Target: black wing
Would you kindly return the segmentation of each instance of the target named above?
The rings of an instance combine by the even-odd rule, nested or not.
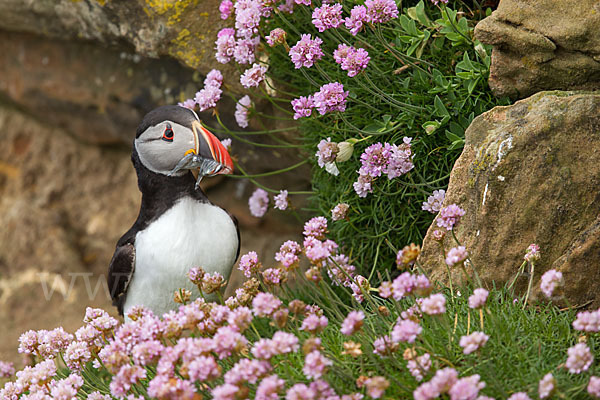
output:
[[[108,283],[113,305],[117,307],[120,315],[123,315],[123,309],[127,290],[133,276],[135,265],[135,246],[131,243],[125,243],[117,247],[110,263],[108,277]]]

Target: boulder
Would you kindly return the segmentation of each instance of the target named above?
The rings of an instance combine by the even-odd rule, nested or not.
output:
[[[514,277],[529,245],[535,243],[541,247],[541,258],[536,264],[534,283],[537,288],[541,274],[552,267],[562,271],[566,282],[565,293],[572,304],[582,305],[592,302],[595,307],[600,306],[600,192],[600,94],[585,92],[542,92],[509,106],[495,108],[477,117],[466,131],[466,144],[452,171],[444,205],[457,204],[467,212],[454,231],[459,242],[466,247],[481,278],[488,286],[494,281],[498,287]],[[448,278],[443,252],[458,246],[449,231],[440,243],[433,238],[433,233],[437,228],[435,221],[427,232],[419,260],[423,267],[435,279],[447,282]],[[453,282],[463,280],[461,270],[451,270]],[[525,289],[528,277],[521,277],[517,282],[520,289]]]
[[[480,22],[475,29],[475,36],[482,42],[493,46],[489,83],[495,95],[500,97],[523,98],[542,90],[595,89],[600,88],[600,33],[597,28],[600,24],[600,3],[592,0],[503,0],[491,15]]]

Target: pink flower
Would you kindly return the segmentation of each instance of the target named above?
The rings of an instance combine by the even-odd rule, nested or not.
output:
[[[421,310],[425,313],[431,315],[443,314],[446,310],[445,305],[446,301],[444,295],[440,293],[434,294],[424,299],[421,304]]]
[[[401,342],[414,343],[417,337],[422,331],[422,327],[417,323],[411,320],[399,320],[395,325],[391,333],[391,337],[394,342]]]
[[[374,179],[369,175],[363,174],[359,174],[357,181],[353,183],[353,187],[355,191],[359,197],[363,198],[373,191],[371,184]]]
[[[304,97],[306,96],[302,96],[298,98],[291,101],[292,107],[295,113],[294,115],[294,119],[298,119],[304,117],[308,117],[312,114],[312,110],[314,107],[313,99],[312,96]]]
[[[351,10],[350,17],[345,18],[345,25],[347,29],[349,29],[350,33],[354,36],[361,30],[363,26],[363,22],[367,22],[367,11],[365,7],[361,5],[355,5]]]
[[[271,47],[275,46],[279,44],[284,44],[286,40],[287,34],[283,29],[279,28],[274,28],[276,29],[271,30],[270,34],[267,36],[265,38],[269,46]]]
[[[219,386],[214,387],[211,392],[212,396],[214,400],[235,400],[237,393],[240,389],[236,386],[231,384],[226,383]]]
[[[376,339],[373,343],[374,348],[373,353],[378,355],[383,358],[389,356],[395,352],[398,348],[397,344],[393,342],[390,336],[384,336]]]
[[[209,87],[220,88],[223,82],[223,77],[222,73],[218,70],[214,69],[212,69],[207,75],[204,81],[204,85],[205,87]]]
[[[344,44],[340,44],[337,50],[334,51],[334,58],[337,63],[341,65],[341,69],[347,71],[349,77],[353,77],[366,68],[370,58],[367,51],[362,48],[355,48]]]
[[[396,277],[392,283],[392,293],[393,297],[397,302],[409,294],[413,291],[416,285],[416,279],[414,275],[409,272],[404,272],[397,277]]]
[[[318,150],[315,154],[317,158],[318,163],[319,167],[323,168],[326,164],[334,162],[336,159],[338,151],[339,151],[337,143],[331,142],[331,138],[329,137],[325,140],[326,139],[321,140],[317,146]]]
[[[272,370],[272,366],[268,362],[261,360],[252,360],[243,358],[235,364],[225,375],[225,382],[231,384],[240,385],[246,382],[252,384],[254,384],[267,375]]]
[[[259,292],[255,297],[252,302],[253,307],[253,311],[256,316],[264,317],[269,316],[274,312],[282,305],[281,300],[269,293]]]
[[[339,203],[331,210],[332,216],[332,220],[335,221],[341,220],[345,219],[349,208],[349,205],[346,203]]]
[[[252,103],[250,97],[247,95],[243,96],[236,105],[236,110],[234,114],[237,124],[242,128],[246,128],[248,125],[248,119],[251,106]]]
[[[473,295],[469,296],[468,303],[470,308],[477,309],[482,308],[485,304],[488,297],[489,293],[486,289],[480,288],[478,288],[474,290]]]
[[[600,309],[595,311],[584,311],[577,313],[576,320],[572,323],[573,328],[580,331],[589,332],[596,332],[600,331]]]
[[[228,316],[227,320],[228,324],[236,329],[241,332],[243,332],[249,327],[251,322],[253,318],[251,310],[247,307],[237,307],[236,309],[232,310]]]
[[[313,95],[314,105],[321,115],[331,112],[339,111],[341,112],[345,111],[346,105],[346,99],[349,93],[348,91],[344,91],[342,83],[334,82],[321,86],[320,90]]]
[[[113,376],[110,386],[111,394],[115,397],[122,397],[126,396],[132,385],[136,384],[141,379],[146,378],[146,370],[140,366],[132,365],[124,365],[119,371],[117,375]]]
[[[92,355],[88,347],[88,343],[84,342],[74,341],[69,344],[64,354],[64,359],[68,367],[73,370],[79,370],[91,359]]]
[[[320,47],[323,42],[320,38],[316,37],[313,40],[311,34],[302,34],[300,39],[289,51],[289,53],[291,60],[294,64],[296,69],[303,67],[310,68],[314,63],[322,58],[324,54]]]
[[[215,359],[211,356],[202,355],[195,358],[190,362],[186,364],[187,370],[189,377],[192,381],[199,381],[201,382],[218,378],[220,375],[220,369]]]
[[[132,353],[132,358],[135,364],[145,366],[153,362],[157,361],[163,351],[164,347],[160,341],[156,340],[149,340],[138,344],[133,348]]]
[[[269,202],[269,198],[267,193],[264,189],[257,188],[253,193],[249,199],[249,206],[251,215],[261,218],[266,212],[268,207]]]
[[[431,365],[431,356],[427,353],[420,356],[415,359],[408,360],[407,367],[411,374],[417,381],[421,381],[423,378],[423,374],[429,372]]]
[[[313,314],[310,314],[304,319],[300,329],[308,332],[314,334],[318,333],[324,330],[328,324],[328,320],[325,316]]]
[[[450,400],[476,400],[480,390],[485,387],[485,383],[480,381],[480,376],[476,374],[471,376],[470,376],[457,380],[454,384],[449,390]]]
[[[317,396],[314,390],[310,389],[306,384],[298,383],[289,388],[286,394],[285,400],[317,400]]]
[[[275,208],[276,208],[283,211],[287,209],[289,205],[288,196],[288,191],[286,190],[280,190],[280,193],[274,197]]]
[[[451,388],[457,381],[458,377],[458,373],[455,369],[447,367],[442,369],[438,370],[435,375],[430,382],[438,393],[444,393],[448,392]]]
[[[487,343],[489,336],[481,332],[476,331],[471,334],[466,336],[462,336],[459,342],[460,346],[463,347],[463,354],[470,354],[477,350]]]
[[[305,363],[303,369],[304,375],[310,379],[317,379],[324,375],[328,367],[332,365],[332,361],[325,357],[317,350],[315,350],[306,355],[305,359]]]
[[[465,211],[463,210],[455,204],[452,204],[442,209],[441,208],[437,221],[437,227],[444,227],[448,230],[452,230],[454,226],[459,223],[461,217],[465,215]]]
[[[8,378],[15,374],[15,370],[13,364],[14,363],[8,362],[0,361],[0,378]]]
[[[445,197],[445,190],[434,190],[432,194],[428,197],[427,201],[422,203],[422,209],[430,212],[435,214],[440,211],[443,202]]]
[[[324,239],[327,232],[327,218],[320,216],[318,217],[314,217],[307,221],[304,225],[303,235],[306,237],[313,237],[317,239]]]
[[[278,285],[285,280],[287,273],[283,270],[279,268],[268,268],[262,272],[262,274],[265,284],[270,285]]]
[[[568,349],[568,357],[565,365],[568,369],[570,373],[577,374],[588,370],[592,363],[594,359],[592,354],[588,346],[584,343],[578,343]]]
[[[195,96],[194,100],[198,105],[200,113],[209,109],[216,107],[217,103],[220,99],[222,93],[221,89],[215,86],[206,86],[206,87],[197,92]]]
[[[452,267],[458,265],[462,263],[466,260],[468,256],[468,252],[466,250],[465,246],[459,246],[449,250],[445,260],[447,265]]]
[[[553,377],[552,373],[548,373],[539,381],[538,390],[539,395],[540,399],[544,399],[550,397],[553,393],[555,388],[556,382],[555,378]]]
[[[149,396],[167,400],[192,400],[196,394],[194,385],[191,382],[183,380],[177,377],[174,377],[157,374],[149,383],[147,391]]]
[[[312,22],[319,31],[322,32],[330,28],[336,28],[340,26],[343,21],[341,16],[342,14],[342,4],[338,3],[335,3],[332,5],[324,3],[321,7],[315,8],[312,14]]]
[[[213,342],[215,347],[214,350],[218,355],[220,360],[229,357],[231,354],[239,352],[245,348],[248,341],[241,333],[228,326],[219,328],[213,337]]]
[[[430,382],[426,382],[417,387],[413,392],[413,396],[414,400],[431,400],[437,398],[440,394],[436,387]]]
[[[389,381],[385,378],[381,376],[376,376],[367,379],[364,384],[366,388],[367,395],[375,399],[379,399],[383,395],[385,391],[390,385]]]
[[[373,23],[384,23],[389,21],[398,17],[399,13],[397,6],[394,0],[366,0],[365,5],[367,9],[367,21]]]
[[[250,278],[253,274],[258,273],[261,266],[260,262],[258,261],[258,257],[256,252],[252,251],[240,257],[239,270],[242,271],[245,277]]]
[[[227,63],[232,59],[236,45],[235,35],[235,31],[231,28],[224,28],[219,31],[215,45],[216,52],[215,56],[218,62],[223,64]]]
[[[284,389],[285,381],[281,379],[276,375],[272,375],[263,379],[258,386],[256,390],[255,400],[277,400],[280,398],[278,393]]]
[[[275,255],[275,260],[280,262],[286,268],[290,268],[294,265],[299,261],[298,254],[302,252],[300,245],[294,241],[288,240],[282,244],[279,251]]]
[[[233,3],[229,0],[222,0],[219,7],[219,11],[221,12],[221,19],[225,20],[230,16],[232,11],[233,11]]]
[[[344,320],[341,326],[340,332],[345,335],[350,336],[356,332],[362,327],[365,316],[362,311],[351,311]]]
[[[237,40],[233,49],[233,57],[237,63],[242,64],[247,64],[255,62],[255,52],[260,40],[259,36],[253,38],[242,38]]]
[[[587,388],[588,393],[592,396],[598,398],[600,398],[600,377],[594,376],[592,376],[589,381]]]
[[[517,392],[509,397],[507,400],[531,400],[531,398],[524,392]]]
[[[556,288],[564,285],[563,276],[561,272],[554,269],[550,269],[543,274],[541,278],[540,287],[541,291],[548,297],[552,297],[553,293]]]
[[[538,245],[536,244],[531,244],[528,248],[526,253],[524,256],[524,260],[531,262],[539,260],[541,255],[540,254],[540,249]]]
[[[240,77],[240,82],[244,88],[256,87],[264,80],[265,74],[267,70],[267,67],[261,65],[256,63],[254,63],[251,68],[247,69]]]

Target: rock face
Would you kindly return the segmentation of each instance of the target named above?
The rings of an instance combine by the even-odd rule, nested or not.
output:
[[[168,55],[205,74],[214,62],[213,49],[216,32],[223,26],[218,12],[219,0],[134,0],[122,1],[100,0],[37,0],[33,1],[11,0],[2,0],[0,4],[0,28],[9,31],[28,32],[51,37],[66,39],[76,38],[108,44],[128,44],[137,54],[154,57]]]
[[[493,45],[492,60],[489,83],[496,96],[509,96],[514,99],[523,98],[542,90],[567,89],[600,89],[600,33],[598,29],[600,22],[600,3],[593,0],[503,0],[491,16],[483,20],[476,26],[475,35],[481,42]]]
[[[465,245],[481,278],[489,285],[493,280],[500,287],[514,276],[530,243],[536,243],[541,247],[542,257],[536,264],[534,285],[538,287],[541,274],[552,267],[562,271],[566,282],[565,292],[572,304],[584,304],[592,300],[594,307],[600,306],[600,191],[600,94],[581,92],[542,92],[511,106],[497,107],[476,118],[466,132],[466,145],[452,172],[444,206],[456,203],[467,212],[454,232],[461,243]],[[434,240],[431,234],[438,228],[434,223],[428,230],[419,260],[434,279],[448,281],[441,244],[446,251],[457,245],[449,233],[441,243]],[[461,270],[452,270],[454,283],[462,279]],[[522,290],[526,286],[527,278],[521,277],[518,282]]]

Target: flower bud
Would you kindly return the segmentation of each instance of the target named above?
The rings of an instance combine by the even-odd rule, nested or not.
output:
[[[191,291],[190,291],[186,289],[179,289],[175,291],[174,296],[174,301],[177,303],[181,304],[185,304],[190,301],[191,295]]]
[[[338,148],[338,151],[336,157],[336,161],[339,162],[343,162],[349,160],[353,153],[354,148],[354,144],[353,144],[348,141],[344,141],[337,144]]]

